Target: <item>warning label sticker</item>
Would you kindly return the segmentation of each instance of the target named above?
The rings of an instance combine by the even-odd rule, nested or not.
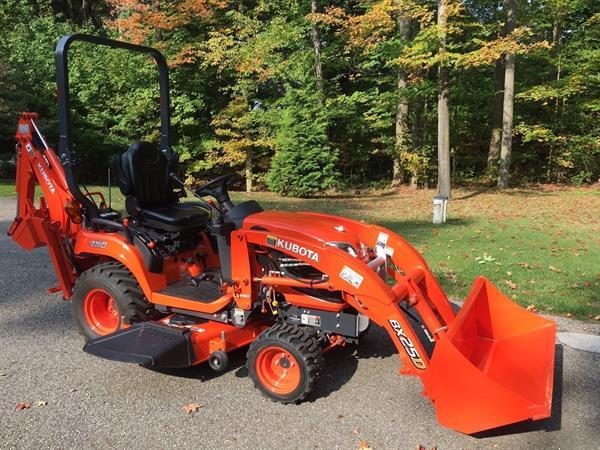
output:
[[[389,235],[385,233],[381,232],[380,232],[378,236],[375,248],[377,256],[381,258],[386,258],[386,252],[387,242],[389,238]]]
[[[316,315],[302,314],[301,317],[301,323],[304,325],[314,326],[319,327],[321,323],[321,321],[320,317]]]
[[[357,272],[346,266],[345,265],[340,273],[340,278],[347,282],[355,288],[359,288],[362,283],[364,278],[359,274]]]

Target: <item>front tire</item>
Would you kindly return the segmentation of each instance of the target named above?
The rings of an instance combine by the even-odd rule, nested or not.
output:
[[[317,378],[322,365],[322,356],[317,333],[315,329],[287,324],[276,324],[259,335],[249,348],[247,365],[250,377],[258,389],[269,398],[282,403],[288,403],[299,402],[305,399],[311,391]]]
[[[155,317],[156,313],[151,304],[147,302],[137,282],[129,270],[122,264],[115,262],[111,262],[95,266],[82,273],[78,279],[74,289],[72,304],[74,317],[82,335],[88,340],[109,334],[133,323],[146,321]]]

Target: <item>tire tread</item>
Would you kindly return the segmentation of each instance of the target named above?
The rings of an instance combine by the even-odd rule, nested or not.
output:
[[[323,363],[322,353],[317,341],[317,331],[313,328],[283,323],[276,323],[259,335],[251,344],[248,351],[248,369],[255,386],[263,395],[274,401],[280,402],[285,404],[290,403],[298,403],[306,399],[312,390],[322,367]],[[264,390],[258,379],[254,374],[254,370],[250,366],[255,359],[255,357],[266,341],[280,341],[289,345],[295,349],[300,354],[307,369],[307,380],[305,389],[298,395],[292,398],[287,398],[275,397]]]

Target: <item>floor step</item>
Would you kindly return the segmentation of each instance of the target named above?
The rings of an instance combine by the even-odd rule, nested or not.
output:
[[[218,299],[224,295],[220,288],[219,284],[212,281],[207,280],[199,282],[197,286],[195,286],[188,280],[181,280],[167,286],[167,287],[159,292],[162,294],[202,303],[210,303]]]

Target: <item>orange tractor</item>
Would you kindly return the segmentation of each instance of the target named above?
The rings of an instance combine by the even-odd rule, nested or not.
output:
[[[8,233],[25,250],[47,245],[59,284],[50,290],[71,301],[77,323],[86,339],[85,352],[117,361],[132,362],[151,368],[182,368],[207,362],[216,372],[227,369],[229,351],[248,346],[247,363],[251,380],[267,396],[284,404],[305,399],[317,381],[325,350],[358,341],[372,322],[386,329],[399,353],[403,374],[419,376],[442,424],[467,434],[529,419],[542,419],[551,415],[555,338],[555,324],[517,306],[499,292],[487,279],[479,276],[457,315],[420,254],[404,238],[382,227],[330,215],[305,212],[264,211],[255,200],[234,204],[227,191],[236,176],[224,175],[195,189],[196,201],[179,201],[187,192],[176,174],[177,158],[170,146],[168,69],[163,55],[155,49],[86,35],[63,36],[56,48],[59,119],[58,152],[48,146],[36,123],[37,113],[22,113],[17,129],[17,215]],[[159,73],[161,116],[160,148],[148,142],[137,142],[113,161],[113,170],[120,190],[126,198],[125,214],[111,209],[100,192],[81,191],[77,176],[77,160],[72,146],[67,53],[74,40],[149,54],[155,60]],[[44,195],[35,202],[36,182]]]

